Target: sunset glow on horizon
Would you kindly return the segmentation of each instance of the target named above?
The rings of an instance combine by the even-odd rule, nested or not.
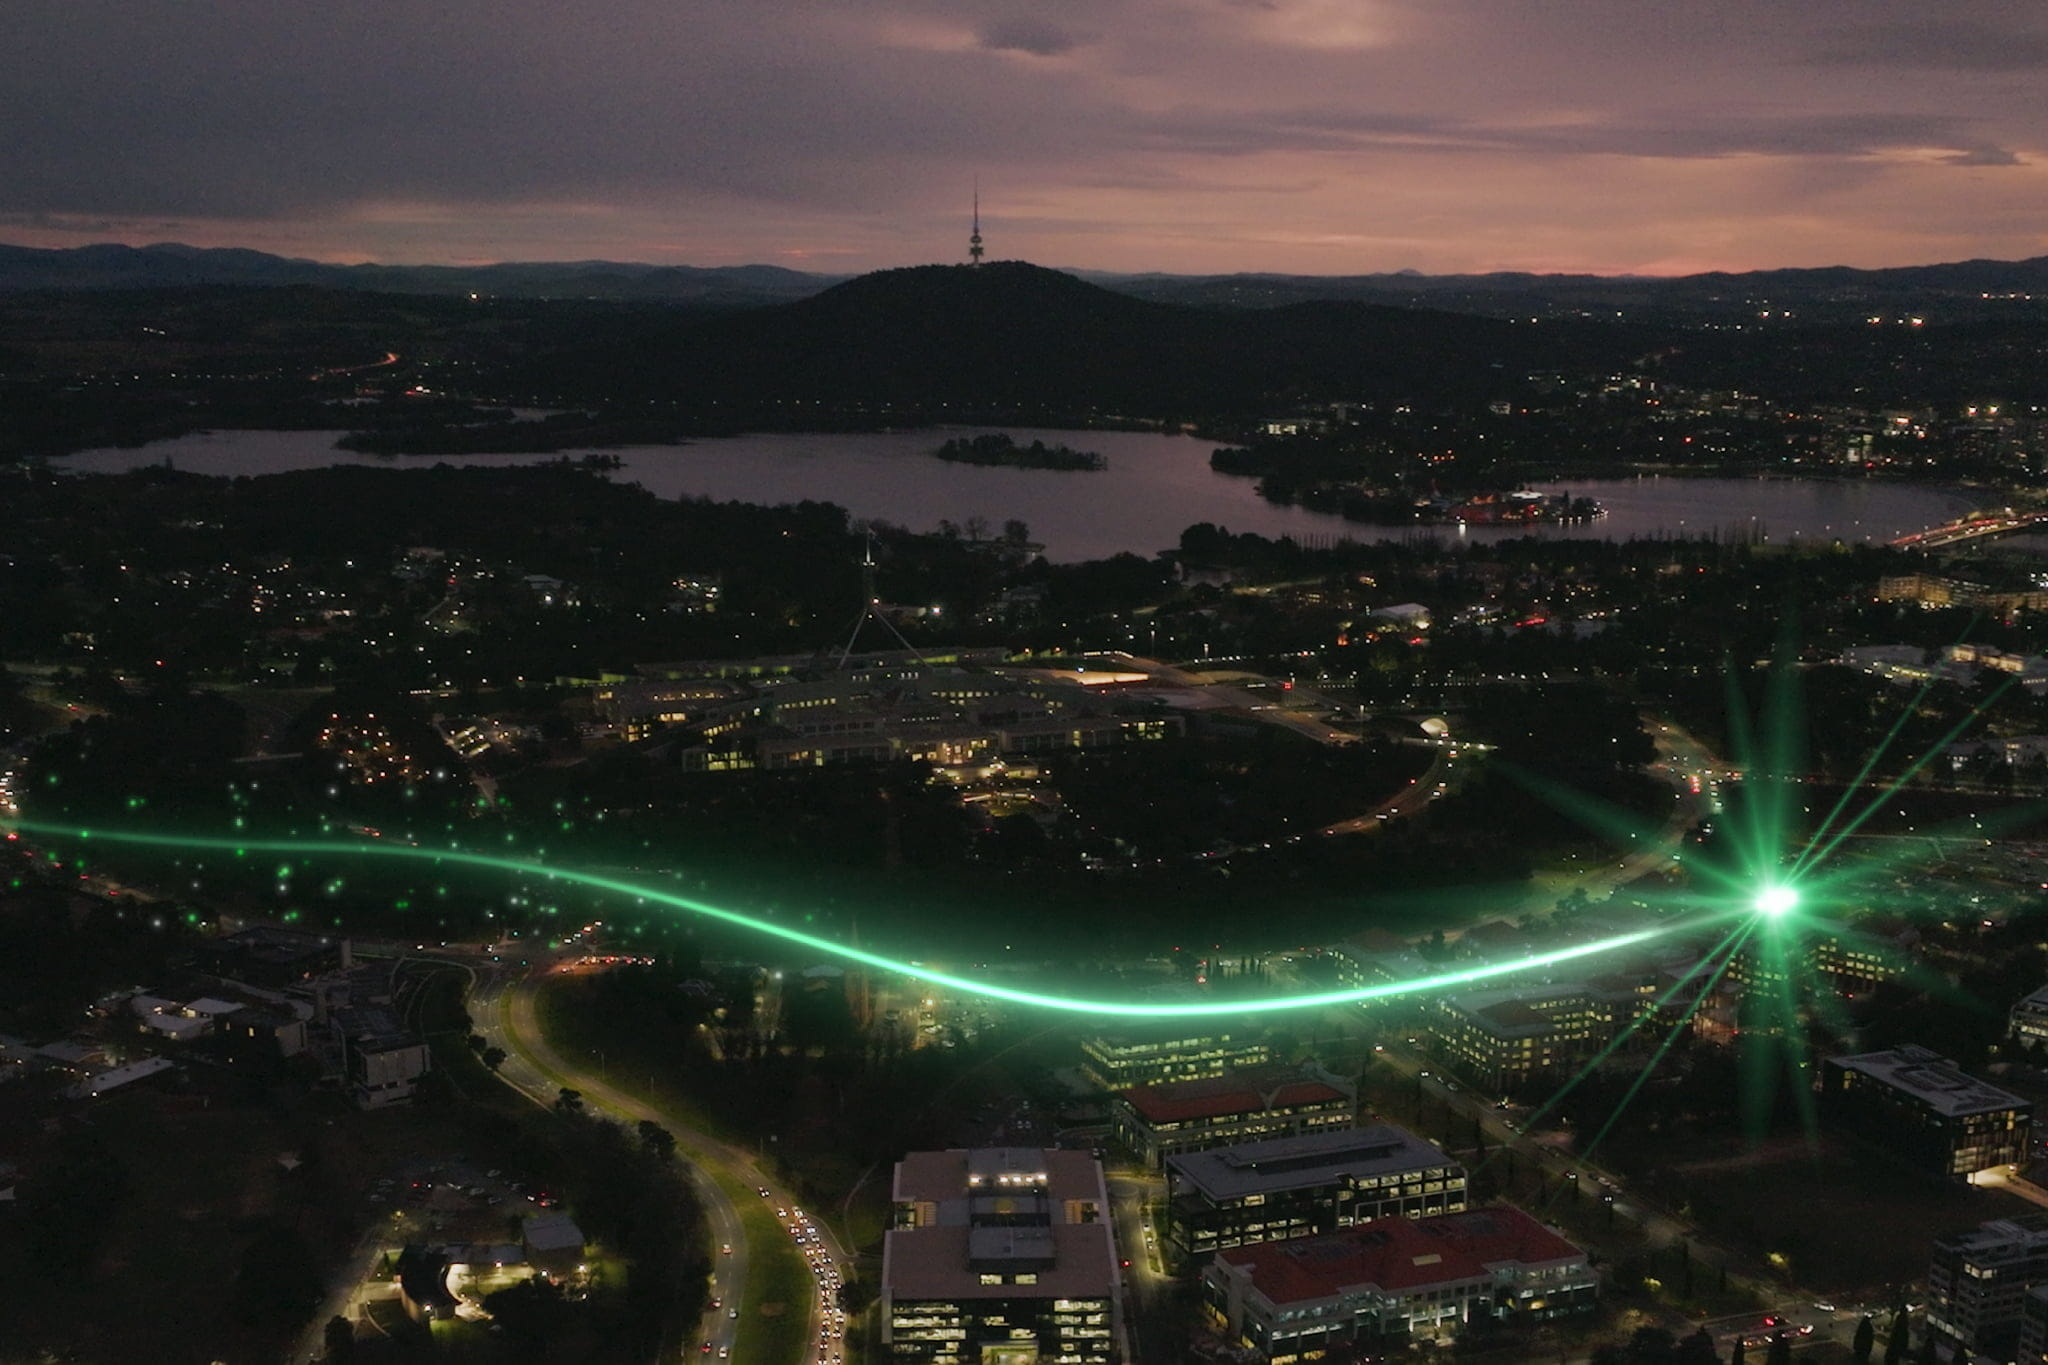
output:
[[[990,258],[1119,271],[1673,274],[1835,263],[1866,267],[2042,254],[2044,108],[2032,89],[2048,52],[2048,22],[2009,6],[1966,0],[1930,16],[1895,0],[1858,5],[1850,23],[1811,9],[1732,0],[1647,12],[1622,0],[1543,8],[1489,0],[1135,0],[1096,6],[890,0],[820,10],[779,0],[741,6],[621,0],[603,18],[536,3],[452,3],[400,26],[373,0],[303,10],[237,0],[200,11],[141,0],[21,7],[0,22],[0,63],[14,136],[0,142],[0,240],[50,248],[105,241],[246,247],[333,262],[432,263],[596,259],[703,265],[770,263],[835,274],[963,257],[971,186],[978,175]]]

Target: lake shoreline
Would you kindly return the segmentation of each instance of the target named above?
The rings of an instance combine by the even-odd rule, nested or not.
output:
[[[1088,444],[1104,455],[1107,467],[1077,482],[1065,472],[933,460],[933,434],[999,432],[1026,444],[1039,437],[1051,445],[1073,428],[981,428],[942,424],[863,433],[778,433],[579,451],[441,456],[369,455],[337,448],[335,430],[223,428],[130,448],[108,447],[40,462],[58,473],[111,473],[163,465],[188,473],[244,477],[345,464],[400,470],[446,465],[496,467],[574,460],[587,453],[603,455],[606,476],[639,484],[657,495],[772,505],[810,501],[837,504],[855,521],[881,521],[923,532],[977,518],[991,525],[1022,520],[1051,563],[1077,563],[1128,553],[1149,557],[1177,548],[1186,529],[1203,524],[1319,547],[1351,542],[1430,540],[1447,548],[1529,536],[1610,541],[1692,539],[1879,542],[1950,521],[1962,512],[2004,501],[2003,493],[1888,480],[1775,477],[1716,478],[1661,469],[1633,469],[1617,478],[1533,485],[1543,491],[1596,499],[1609,514],[1594,522],[1506,525],[1370,525],[1327,513],[1266,503],[1252,480],[1211,470],[1212,441],[1180,432],[1093,430]]]

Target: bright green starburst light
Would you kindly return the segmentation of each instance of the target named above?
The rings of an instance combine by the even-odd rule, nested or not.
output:
[[[1758,914],[1770,919],[1783,918],[1799,906],[1801,898],[1797,890],[1787,884],[1768,885],[1757,894],[1752,903],[1752,907]]]

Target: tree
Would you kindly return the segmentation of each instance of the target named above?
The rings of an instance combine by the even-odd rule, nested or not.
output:
[[[503,1049],[496,1046],[487,1046],[480,1052],[480,1059],[486,1067],[496,1073],[507,1058],[507,1054]]]
[[[345,1316],[337,1315],[330,1318],[324,1327],[324,1356],[329,1365],[353,1359],[355,1347],[355,1335],[353,1325]]]
[[[676,1141],[672,1133],[661,1125],[651,1120],[641,1120],[637,1126],[638,1134],[643,1144],[661,1160],[667,1161],[673,1158],[676,1148]]]
[[[1787,1331],[1780,1329],[1772,1334],[1767,1351],[1766,1365],[1790,1365],[1792,1345],[1790,1335]]]
[[[82,1272],[96,1256],[115,1212],[126,1196],[130,1182],[124,1164],[97,1136],[85,1134],[68,1139],[57,1158],[27,1182],[24,1189],[30,1246],[39,1265],[53,1276]]]
[[[471,1051],[479,1053],[484,1051],[487,1041],[484,1036],[478,1033],[471,1033],[468,1037],[468,1045]]]
[[[584,1112],[584,1102],[580,1091],[566,1086],[559,1090],[555,1108],[558,1112],[565,1114],[580,1114]]]
[[[1693,1333],[1682,1339],[1678,1344],[1672,1357],[1674,1365],[1719,1365],[1719,1358],[1711,1335],[1703,1325]]]
[[[560,1288],[547,1280],[536,1276],[485,1296],[482,1304],[494,1321],[501,1324],[508,1335],[534,1346],[546,1345],[567,1326],[571,1311]]]
[[[1853,1339],[1852,1349],[1855,1360],[1861,1365],[1867,1365],[1875,1345],[1875,1330],[1873,1320],[1868,1314],[1861,1319]]]
[[[1738,1335],[1731,1352],[1730,1365],[1745,1365],[1746,1349],[1746,1341]]]
[[[1894,1312],[1883,1358],[1883,1365],[1903,1365],[1908,1349],[1909,1324],[1907,1311],[1902,1304]]]
[[[246,1246],[235,1284],[235,1301],[245,1321],[300,1319],[319,1302],[325,1287],[306,1242],[294,1228],[280,1223],[267,1226]]]

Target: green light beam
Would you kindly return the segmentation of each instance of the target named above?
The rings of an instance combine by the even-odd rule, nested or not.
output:
[[[1672,1026],[1647,1063],[1639,1069],[1633,1081],[1615,1105],[1606,1121],[1587,1144],[1579,1159],[1583,1161],[1590,1160],[1679,1037],[1689,1026],[1708,996],[1716,987],[1747,941],[1755,933],[1757,921],[1752,918],[1731,935],[1735,941],[1693,998],[1691,1003]],[[1711,954],[1701,960],[1701,967],[1713,959]]]
[[[1818,1116],[1811,1084],[1802,1072],[1808,1050],[1793,974],[1796,966],[1803,974],[1805,966],[1803,961],[1795,962],[1791,944],[1795,936],[1791,927],[1772,920],[1769,925],[1766,951],[1777,959],[1776,994],[1778,1004],[1780,1052],[1797,1117],[1810,1147],[1817,1140]],[[1810,998],[1818,995],[1811,982],[1802,978]]]
[[[1745,777],[1740,806],[1729,811],[1727,823],[1728,838],[1738,861],[1751,868],[1762,865],[1764,858],[1756,835],[1763,818],[1757,809],[1769,785],[1767,775],[1758,767],[1759,755],[1753,720],[1742,686],[1731,659],[1723,659],[1724,709],[1728,724],[1728,738],[1732,757]],[[1760,778],[1752,788],[1750,778]]]
[[[1133,1017],[1200,1018],[1320,1008],[1440,990],[1578,960],[1649,942],[1695,925],[1677,924],[1637,931],[1501,963],[1488,964],[1402,981],[1343,990],[1249,1000],[1202,1003],[1151,1004],[1066,997],[999,986],[897,960],[705,902],[634,882],[560,866],[454,850],[371,843],[288,840],[243,840],[109,831],[21,822],[18,828],[51,836],[187,850],[202,849],[315,857],[342,854],[459,865],[536,876],[622,895],[745,929],[869,967],[1006,1002],[1073,1013]]]
[[[1630,1021],[1601,1049],[1523,1121],[1522,1128],[1524,1133],[1554,1111],[1575,1088],[1593,1075],[1639,1031],[1685,989],[1688,984],[1724,952],[1732,953],[1740,944],[1741,939],[1753,930],[1754,920],[1748,920],[1732,929],[1677,980],[1665,989],[1649,1009]],[[1482,1170],[1507,1147],[1491,1155],[1480,1165]]]
[[[1951,743],[2013,684],[2016,675],[2008,675],[1984,700],[1972,708],[1930,748],[1866,805],[1862,811],[1823,845],[1812,839],[1793,864],[1791,875],[1796,876],[1809,866],[1825,861],[1844,840],[1852,835]]]
[[[1797,668],[1797,616],[1791,611],[1784,616],[1771,667],[1765,679],[1764,710],[1759,722],[1763,748],[1757,755],[1766,784],[1766,801],[1758,804],[1759,825],[1750,831],[1753,841],[1749,871],[1757,872],[1776,867],[1785,834],[1793,828],[1791,807],[1795,800],[1790,779],[1793,773],[1805,769],[1805,737],[1801,725],[1800,674]]]
[[[1814,830],[1809,840],[1809,847],[1823,838],[1832,824],[1849,805],[1855,792],[1861,788],[1884,755],[1888,752],[1938,680],[1938,675],[1931,671],[1901,712],[1890,729],[1872,751],[1855,777],[1845,788],[1834,806]],[[1957,639],[1958,643],[1966,641],[1983,614],[1980,609],[1972,614]]]

